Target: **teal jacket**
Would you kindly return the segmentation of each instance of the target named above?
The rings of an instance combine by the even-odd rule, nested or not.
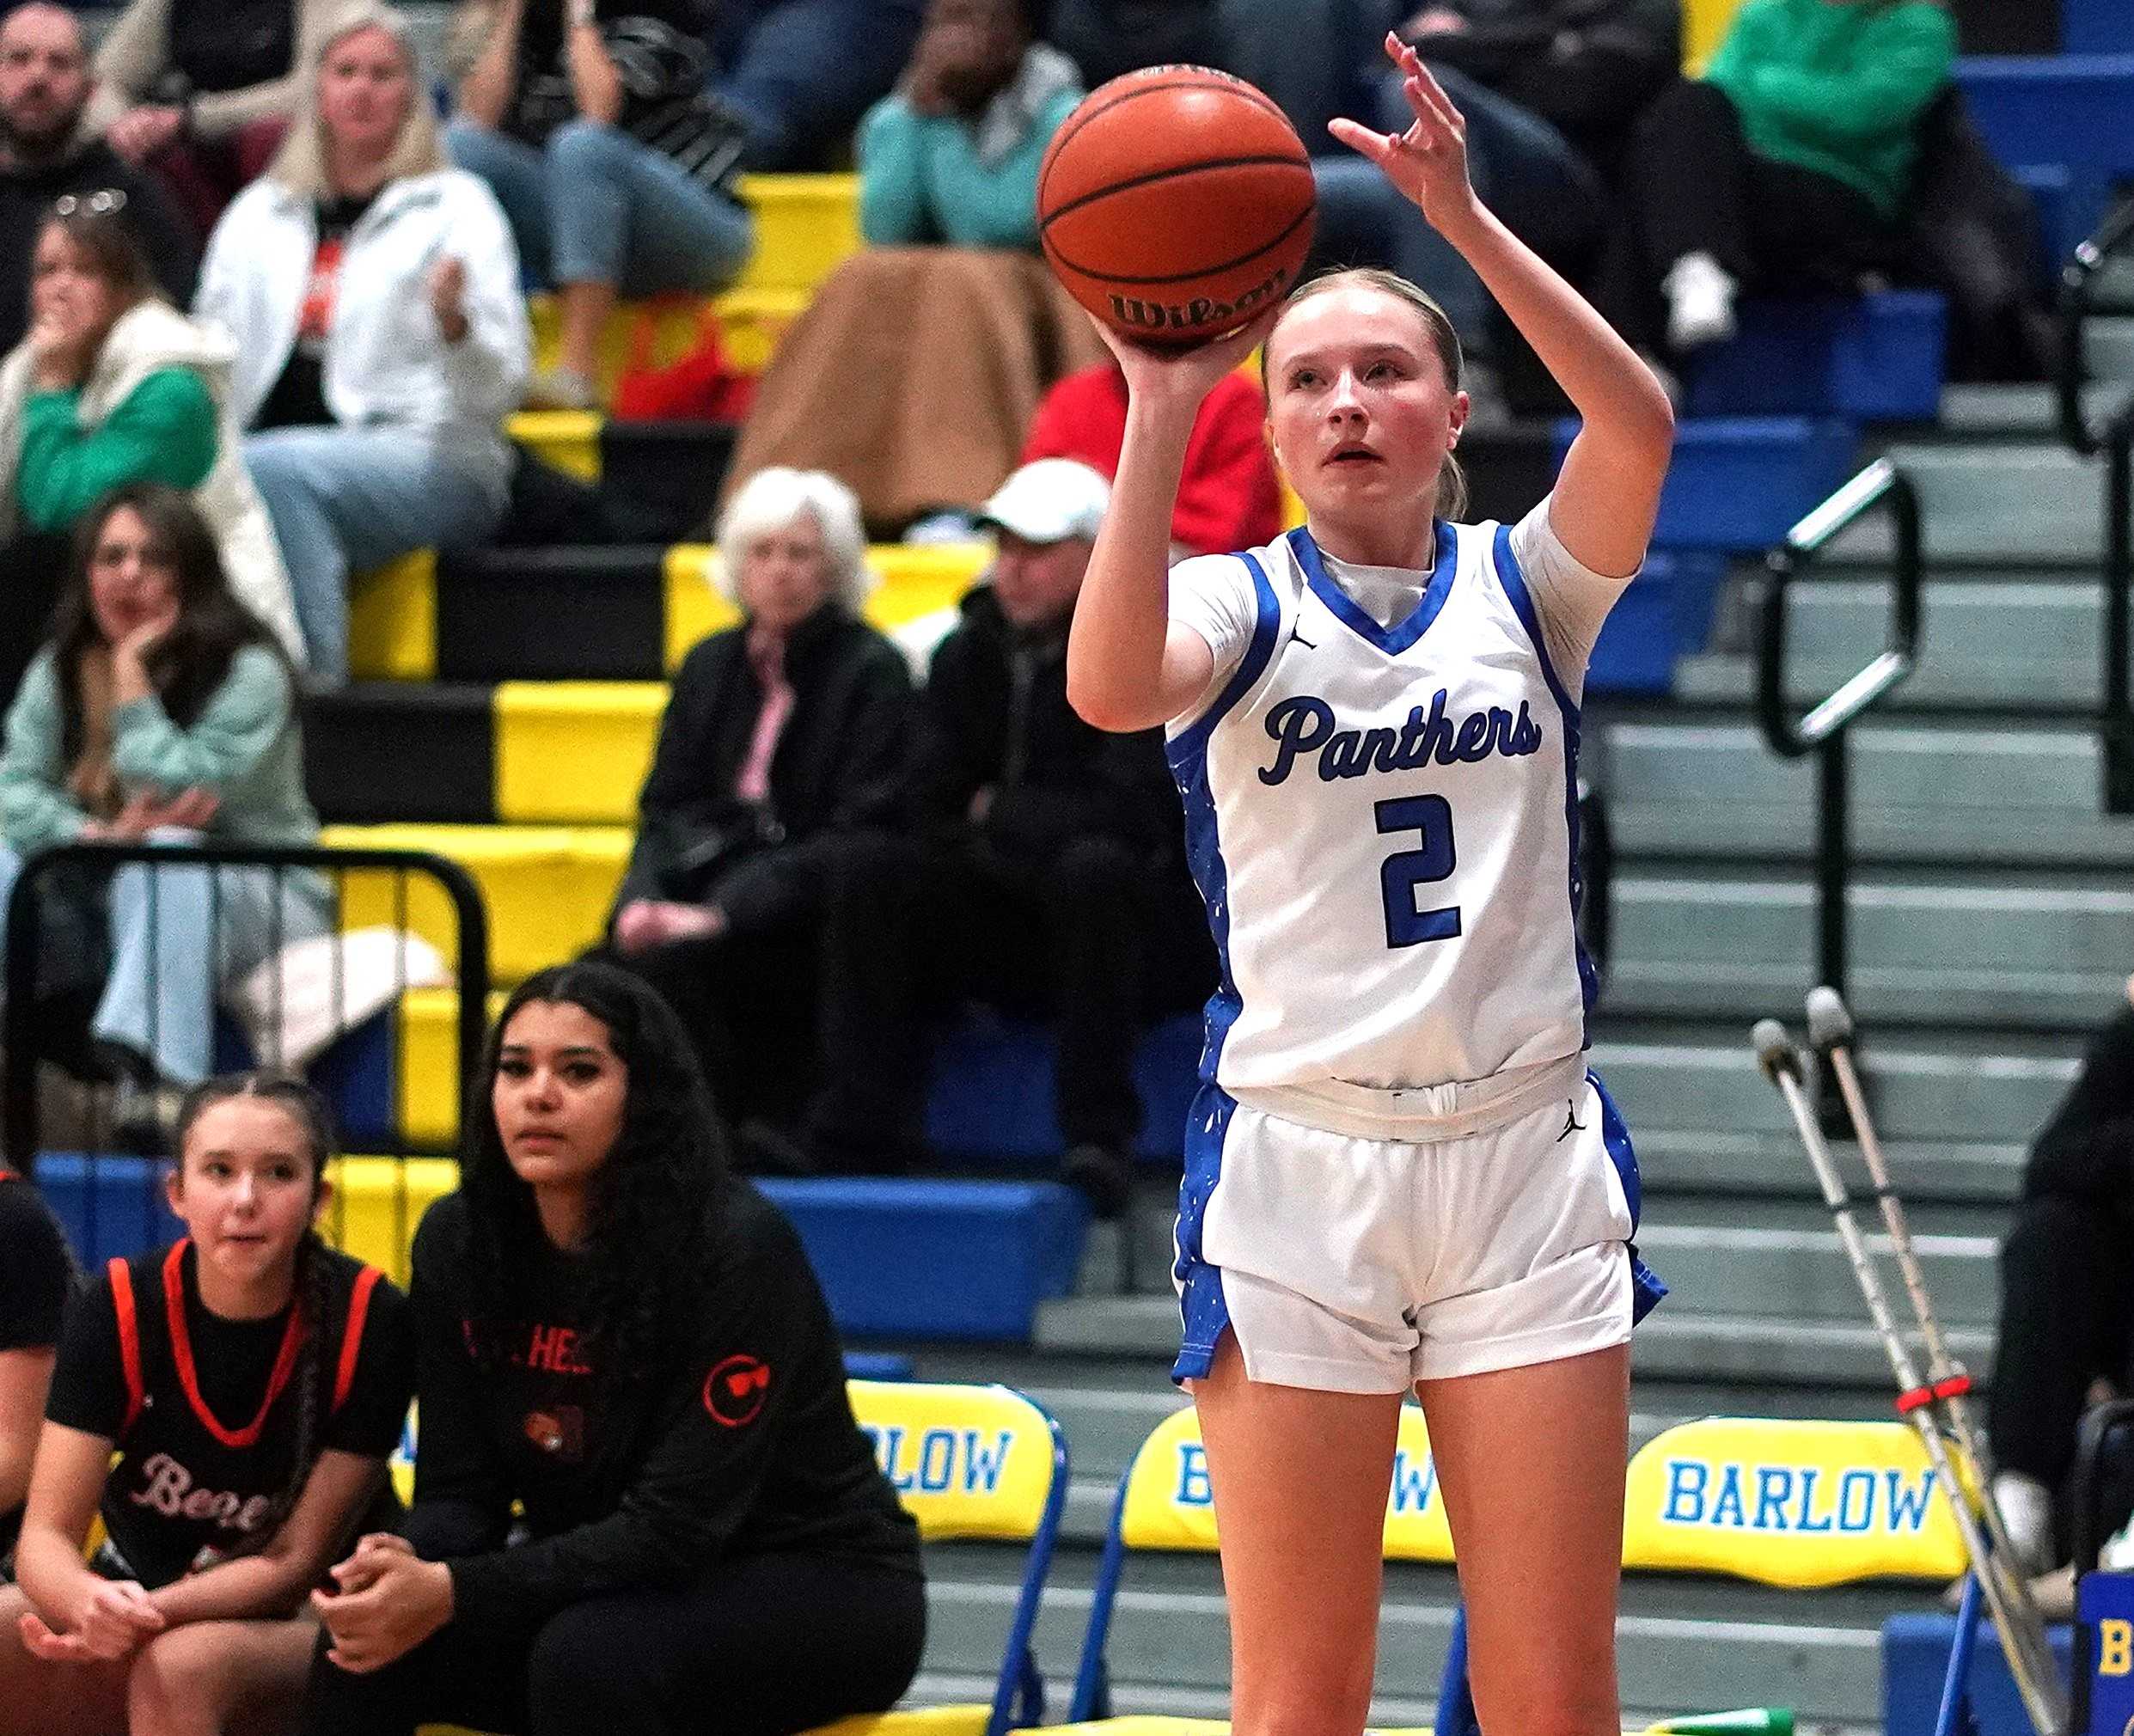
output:
[[[1706,77],[1725,91],[1740,113],[1748,145],[1760,156],[1821,173],[1860,191],[1886,217],[1896,217],[1908,193],[1917,153],[1916,129],[1922,113],[1949,76],[1956,52],[1955,29],[1948,13],[1930,0],[1746,0],[1707,70]]]
[[[1021,74],[975,123],[953,117],[920,116],[900,94],[879,100],[863,119],[857,138],[862,235],[871,246],[904,246],[939,243],[967,248],[1034,250],[1037,244],[1036,188],[1044,150],[1083,95],[1067,62],[1042,44],[1029,52]]]
[[[180,729],[153,696],[119,706],[113,713],[113,767],[120,784],[130,792],[150,786],[168,796],[197,786],[216,794],[221,805],[205,831],[211,839],[242,844],[303,846],[315,842],[320,825],[304,790],[302,739],[288,669],[277,654],[254,644],[237,651],[227,676],[189,727]],[[69,790],[61,743],[62,713],[53,651],[48,645],[33,661],[5,719],[4,751],[0,753],[0,837],[19,853],[75,839],[89,819]]]

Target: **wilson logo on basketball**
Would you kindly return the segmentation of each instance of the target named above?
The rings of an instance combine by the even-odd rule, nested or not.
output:
[[[1127,296],[1113,292],[1109,297],[1112,324],[1126,332],[1196,332],[1244,323],[1262,308],[1281,295],[1291,276],[1285,269],[1245,291],[1232,303],[1202,296],[1181,303]]]
[[[737,1428],[754,1421],[764,1407],[772,1378],[770,1367],[755,1356],[738,1354],[722,1360],[709,1371],[703,1391],[703,1402],[709,1415],[722,1426]]]

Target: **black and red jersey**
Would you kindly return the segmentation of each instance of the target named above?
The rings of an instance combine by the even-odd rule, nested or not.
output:
[[[107,1482],[101,1510],[110,1543],[133,1577],[150,1588],[176,1580],[205,1559],[257,1547],[262,1525],[278,1522],[278,1499],[292,1486],[307,1381],[314,1409],[309,1458],[327,1448],[383,1459],[400,1438],[413,1385],[413,1340],[405,1299],[378,1271],[329,1249],[314,1250],[324,1275],[323,1305],[315,1344],[297,1301],[266,1320],[229,1320],[211,1313],[200,1299],[193,1247],[189,1238],[159,1253],[113,1260],[69,1310],[47,1406],[47,1420],[112,1440],[119,1454]]]

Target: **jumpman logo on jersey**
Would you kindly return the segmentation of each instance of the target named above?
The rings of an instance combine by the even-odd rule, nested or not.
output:
[[[1314,642],[1304,639],[1297,627],[1293,622],[1292,632],[1290,637],[1292,641],[1309,649],[1318,649],[1318,645]]]
[[[1577,1122],[1575,1115],[1576,1104],[1575,1099],[1567,1106],[1567,1120],[1565,1127],[1558,1135],[1557,1143],[1568,1137],[1575,1131],[1584,1131],[1586,1124]]]

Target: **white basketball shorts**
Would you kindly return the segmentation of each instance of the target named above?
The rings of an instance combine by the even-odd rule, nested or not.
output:
[[[1635,1158],[1622,1122],[1596,1076],[1587,1073],[1577,1095],[1553,1099],[1495,1127],[1433,1143],[1360,1138],[1304,1125],[1238,1103],[1214,1086],[1202,1089],[1189,1131],[1176,1266],[1185,1334],[1174,1378],[1206,1376],[1223,1330],[1233,1332],[1252,1380],[1318,1390],[1361,1393],[1403,1391],[1416,1382],[1541,1363],[1618,1345],[1666,1288],[1635,1256],[1639,1189]]]

